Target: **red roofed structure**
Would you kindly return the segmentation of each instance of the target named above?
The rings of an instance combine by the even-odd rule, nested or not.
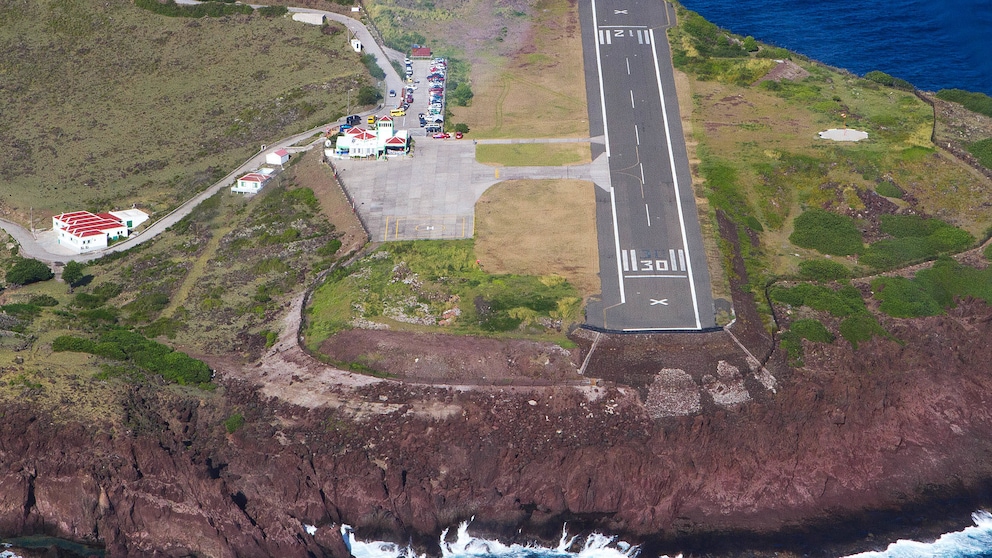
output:
[[[269,179],[270,175],[259,172],[251,172],[238,179],[236,184],[231,189],[232,193],[255,194],[261,190]]]
[[[419,47],[412,48],[411,53],[411,58],[429,58],[432,56],[432,52],[430,48],[421,46]]]
[[[87,211],[77,211],[53,216],[53,230],[57,232],[58,244],[65,246],[81,253],[106,248],[111,240],[115,240],[128,236],[128,227],[117,217],[109,213],[94,214]]]

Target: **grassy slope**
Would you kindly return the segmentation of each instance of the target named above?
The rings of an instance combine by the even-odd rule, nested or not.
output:
[[[347,88],[368,83],[368,75],[348,46],[346,34],[322,35],[319,29],[283,18],[267,19],[257,15],[195,20],[163,17],[134,7],[129,0],[44,0],[6,5],[0,15],[0,72],[5,103],[0,120],[0,146],[5,153],[0,169],[9,188],[0,199],[0,206],[24,216],[32,206],[36,216],[82,206],[102,210],[136,204],[159,212],[202,188],[256,151],[259,145],[338,117],[345,111]]]

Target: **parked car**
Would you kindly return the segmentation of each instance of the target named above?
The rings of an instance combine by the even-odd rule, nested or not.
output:
[[[346,118],[346,123],[350,125],[354,126],[360,123],[362,118],[358,115],[351,115]]]
[[[339,126],[339,131],[342,132],[352,128],[354,127],[350,124],[344,124]]]
[[[455,139],[462,139],[463,137],[463,133],[461,132],[456,132],[455,135]]]
[[[389,90],[389,94],[388,92],[389,97],[395,97],[396,95],[396,91],[394,90]]]
[[[448,133],[439,132],[439,133],[434,134],[432,137],[435,139],[446,139],[450,138],[450,134]]]

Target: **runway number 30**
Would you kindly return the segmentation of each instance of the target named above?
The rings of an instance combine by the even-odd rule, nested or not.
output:
[[[640,260],[640,264],[643,271],[669,271],[669,262],[666,260],[660,259],[658,260]]]

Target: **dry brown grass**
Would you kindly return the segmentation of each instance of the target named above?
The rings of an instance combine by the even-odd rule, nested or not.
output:
[[[478,145],[476,149],[476,160],[481,163],[502,166],[561,166],[591,163],[590,143],[515,143],[513,144],[498,144]]]
[[[489,58],[491,64],[473,64],[472,86],[475,96],[470,107],[451,107],[455,121],[468,123],[475,138],[503,137],[588,137],[588,125],[580,28],[576,6],[566,0],[540,0],[534,8],[534,20],[520,47],[508,62],[503,63],[501,58]]]
[[[321,211],[341,235],[342,246],[338,254],[345,254],[360,249],[368,240],[368,236],[329,167],[321,162],[322,148],[318,147],[306,153],[292,168],[293,175],[298,185],[312,190],[320,203]]]
[[[476,253],[487,272],[541,275],[556,274],[562,275],[586,297],[600,292],[598,247],[595,220],[595,187],[591,182],[575,180],[519,180],[500,183],[490,188],[476,204],[475,247]]]

